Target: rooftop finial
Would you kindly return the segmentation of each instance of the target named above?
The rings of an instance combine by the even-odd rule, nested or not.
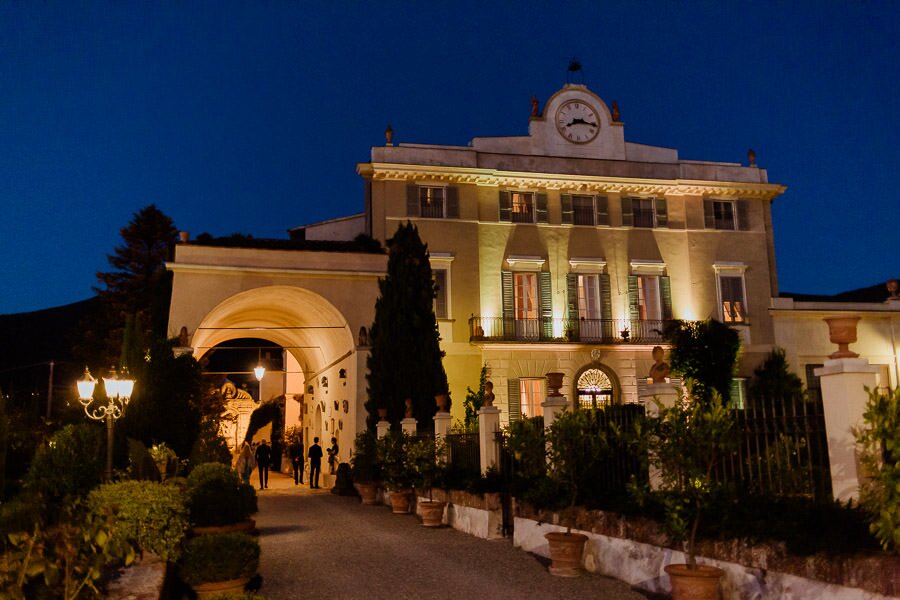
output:
[[[394,132],[390,124],[388,124],[386,130],[385,129],[386,146],[393,146],[393,136]]]
[[[751,148],[750,148],[747,153],[748,161],[750,167],[756,167],[756,155],[755,151]]]
[[[612,103],[612,118],[613,122],[620,122],[620,112],[619,107],[615,99]]]
[[[531,101],[531,117],[539,117],[540,115],[539,106],[539,102],[536,96],[532,96]]]

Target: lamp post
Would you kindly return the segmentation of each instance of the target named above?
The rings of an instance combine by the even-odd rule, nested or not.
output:
[[[133,391],[135,381],[127,376],[127,371],[124,367],[120,378],[114,366],[107,377],[103,377],[105,393],[107,398],[107,404],[99,402],[95,405],[93,395],[96,382],[86,366],[84,377],[76,383],[80,402],[83,406],[86,414],[91,419],[100,421],[105,420],[107,427],[107,451],[105,477],[107,482],[112,481],[112,466],[114,427],[114,421],[123,415]]]

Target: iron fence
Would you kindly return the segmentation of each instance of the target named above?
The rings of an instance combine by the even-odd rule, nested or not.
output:
[[[738,444],[736,450],[723,460],[716,474],[720,481],[732,485],[740,491],[755,494],[773,496],[807,496],[821,502],[833,499],[824,415],[821,399],[816,397],[808,399],[798,398],[771,398],[750,400],[743,409],[733,410]]]
[[[475,478],[479,477],[481,468],[480,455],[479,434],[477,433],[466,433],[448,434],[445,439],[447,447],[448,461],[452,468],[459,473]]]
[[[642,344],[663,342],[663,332],[668,322],[664,320],[618,319],[562,319],[544,318],[522,319],[499,317],[482,317],[474,316],[469,319],[470,341],[488,341],[569,342],[615,344],[636,343]]]

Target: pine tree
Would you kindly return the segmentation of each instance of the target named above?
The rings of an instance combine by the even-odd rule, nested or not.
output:
[[[97,279],[104,287],[95,289],[102,303],[96,314],[85,320],[83,326],[84,336],[79,345],[78,354],[92,364],[112,364],[120,354],[127,317],[130,315],[143,324],[142,329],[133,333],[138,338],[129,344],[149,347],[153,337],[165,337],[171,291],[171,274],[165,270],[165,262],[171,258],[177,238],[177,231],[172,220],[152,204],[134,214],[129,224],[120,231],[124,243],[106,257],[113,271],[97,273]]]
[[[379,280],[380,295],[375,304],[375,319],[370,332],[371,352],[368,361],[369,400],[366,404],[370,428],[378,420],[377,409],[386,407],[388,420],[394,425],[404,417],[406,398],[413,400],[413,415],[420,425],[430,424],[436,412],[435,395],[448,393],[447,377],[442,364],[443,353],[439,345],[440,338],[432,301],[436,295],[426,244],[421,241],[416,227],[407,221],[387,243],[389,258],[386,278]]]

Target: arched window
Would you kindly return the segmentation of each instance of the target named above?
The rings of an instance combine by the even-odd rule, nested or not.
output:
[[[576,387],[579,404],[582,409],[590,409],[601,408],[613,404],[615,396],[613,383],[607,373],[600,369],[596,368],[590,368],[581,373],[577,380]]]

